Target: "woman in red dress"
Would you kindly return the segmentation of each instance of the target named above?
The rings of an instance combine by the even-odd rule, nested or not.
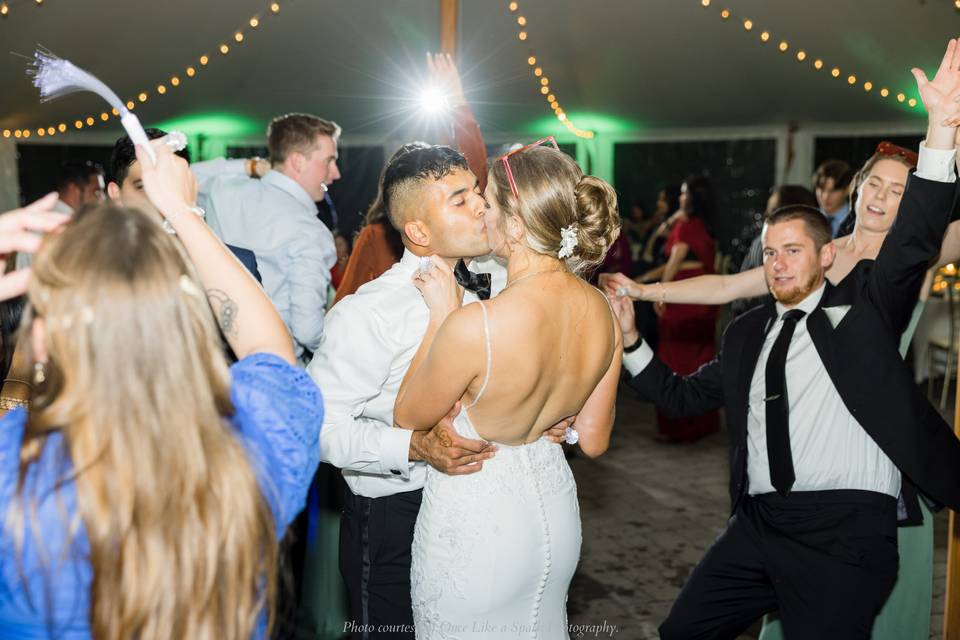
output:
[[[667,260],[658,279],[662,282],[685,279],[714,272],[715,242],[707,226],[714,214],[714,201],[710,185],[706,177],[690,177],[681,185],[680,208],[671,218],[672,226],[664,247]],[[655,307],[659,316],[657,356],[670,368],[681,375],[692,373],[715,357],[715,337],[718,307],[709,305],[666,305],[659,302]],[[657,410],[658,439],[665,442],[692,442],[719,430],[719,415],[716,411],[693,418],[675,419],[670,418]]]

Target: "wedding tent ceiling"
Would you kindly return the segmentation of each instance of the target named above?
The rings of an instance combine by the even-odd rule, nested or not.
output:
[[[917,95],[909,67],[919,64],[932,75],[948,37],[960,34],[960,14],[952,0],[712,0],[706,8],[700,0],[525,0],[514,13],[502,0],[460,0],[460,63],[468,95],[487,134],[561,130],[526,59],[533,49],[557,99],[578,126],[603,133],[787,123],[897,123],[922,127],[924,112],[907,101]],[[100,76],[125,99],[148,94],[136,111],[146,124],[189,118],[214,135],[254,136],[273,114],[307,110],[342,122],[348,136],[401,136],[416,129],[419,115],[413,98],[423,84],[425,52],[439,48],[439,0],[279,0],[276,15],[264,0],[44,0],[7,0],[9,14],[0,20],[0,41],[11,54],[0,57],[0,129],[36,128],[68,124],[64,143],[119,130],[118,120],[98,121],[104,104],[90,94],[67,96],[42,105],[24,72],[27,56],[40,44]],[[76,132],[73,122],[96,117],[96,125]],[[517,17],[526,17],[527,40],[519,40]],[[195,78],[185,75],[188,65],[198,69]],[[222,42],[231,48],[226,56],[217,51]],[[235,42],[234,33],[243,28],[243,42]],[[209,65],[200,66],[200,54],[209,55]],[[256,29],[247,23],[252,16],[260,16]],[[825,63],[819,71],[812,64],[817,57]],[[892,94],[880,97],[883,86]]]

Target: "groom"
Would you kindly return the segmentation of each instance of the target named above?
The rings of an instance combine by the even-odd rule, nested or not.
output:
[[[446,146],[413,149],[391,161],[384,174],[382,190],[390,221],[402,234],[405,251],[399,263],[334,306],[327,318],[323,340],[307,370],[324,392],[325,413],[320,442],[322,460],[342,469],[347,487],[340,539],[340,568],[348,590],[352,620],[344,626],[356,638],[414,638],[409,579],[412,539],[428,464],[447,474],[477,473],[496,448],[486,442],[462,438],[451,427],[458,408],[430,432],[393,428],[393,410],[397,391],[426,330],[430,312],[410,280],[419,267],[421,257],[437,254],[452,263],[490,254],[484,218],[487,205],[463,155]],[[465,287],[464,304],[491,295],[490,276],[459,269],[458,280]],[[482,267],[495,272],[493,294],[505,283],[505,269],[489,258]]]

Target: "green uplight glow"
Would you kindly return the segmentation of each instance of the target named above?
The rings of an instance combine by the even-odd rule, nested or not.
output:
[[[209,112],[192,114],[149,125],[167,131],[178,130],[189,136],[196,136],[202,134],[206,136],[239,137],[255,135],[265,135],[266,123],[262,122],[232,112]]]
[[[601,113],[591,112],[567,112],[568,116],[575,126],[581,129],[593,131],[597,133],[621,133],[634,132],[642,129],[639,123],[628,119]],[[525,127],[526,131],[536,134],[549,135],[559,133],[563,134],[567,133],[567,127],[553,115],[548,115],[531,122]]]

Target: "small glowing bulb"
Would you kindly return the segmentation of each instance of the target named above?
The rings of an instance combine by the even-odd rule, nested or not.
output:
[[[94,125],[95,121],[93,117],[88,117],[87,116],[86,121],[87,126],[91,126]]]
[[[744,29],[748,31],[752,29],[753,27],[753,23],[751,20],[747,19],[743,22]]]
[[[220,53],[224,55],[226,55],[229,51],[229,46],[225,44],[221,44],[219,48]]]
[[[57,130],[53,127],[51,126],[47,128],[47,134],[53,136],[51,135],[55,135],[56,131]]]
[[[187,66],[186,71],[187,76],[192,77],[194,76],[196,72],[194,68],[192,67],[188,67]]]
[[[868,92],[872,90],[873,86],[872,82],[868,81],[864,83],[863,88]]]
[[[175,87],[180,85],[180,80],[177,76],[173,76],[170,80],[170,84]]]
[[[541,92],[544,96],[545,95],[549,94],[550,91],[548,86],[545,86],[541,87]]]
[[[449,101],[446,93],[436,86],[429,86],[422,91],[419,97],[420,110],[432,116],[449,110]]]
[[[542,68],[538,67],[534,69],[534,72],[535,76],[539,77],[542,76],[543,73]]]
[[[100,119],[105,122],[109,120],[109,114],[105,112],[104,112],[100,114]]]
[[[760,36],[761,41],[766,42],[769,40],[770,36],[769,32],[765,31],[763,31]]]
[[[555,101],[551,101],[551,108],[555,110],[559,108],[559,103],[554,100]]]
[[[555,95],[553,94],[551,94],[547,96],[547,101],[552,103],[555,102]]]
[[[119,110],[118,110],[115,108],[111,109],[112,116],[118,117],[120,115]]]
[[[29,138],[31,134],[30,130],[24,129],[22,134],[24,138]]]
[[[157,93],[161,95],[165,94],[167,90],[165,86],[166,85],[161,84],[157,86]]]
[[[238,43],[242,42],[244,38],[244,36],[241,32],[237,32],[234,36],[235,41]]]
[[[818,59],[814,61],[814,65],[815,69],[819,70],[823,67],[823,63],[822,60]]]
[[[721,18],[725,20],[729,18],[731,14],[729,10],[724,8],[721,12]]]
[[[836,78],[837,76],[838,78],[840,74],[840,70],[836,67],[831,70],[831,75]]]
[[[526,18],[523,16],[518,16],[517,21],[518,25],[520,26],[524,26],[528,23],[527,22]]]
[[[518,10],[518,3],[516,2],[510,2],[509,7],[510,12],[514,12]]]
[[[701,0],[701,5],[704,7],[709,7],[710,5],[711,0]]]
[[[280,6],[277,2],[273,2],[270,7],[271,11],[275,14],[279,12],[280,8]]]
[[[131,100],[126,103],[127,110],[134,110],[135,106],[135,103]]]
[[[889,94],[889,90],[886,88],[882,88],[880,91],[880,95],[883,97],[887,97]]]
[[[547,86],[549,83],[549,81],[547,77],[542,77],[544,78],[541,78],[540,82],[542,86]]]
[[[64,123],[60,123],[58,126],[58,128],[59,132],[63,133],[64,132],[67,130],[67,125]]]
[[[787,42],[785,41],[781,41],[778,47],[781,52],[785,52],[788,50],[789,46]]]
[[[138,96],[138,100],[141,102],[145,102],[148,98],[148,94],[144,92],[141,92]]]
[[[5,129],[4,131],[3,129],[3,136],[4,138],[8,138],[11,136],[11,132],[9,129]]]
[[[856,76],[854,75],[850,75],[847,79],[848,84],[852,85],[856,83]]]
[[[560,121],[565,121],[567,117],[566,114],[562,113],[561,113],[556,117],[558,117]]]
[[[45,130],[42,128],[41,128],[37,130],[38,136],[43,137],[45,134]]]
[[[4,16],[4,17],[8,15],[9,11],[9,6],[5,3],[3,3],[0,7],[0,15]]]
[[[76,120],[74,123],[75,128],[78,129],[82,129],[83,125],[83,122],[80,120]]]
[[[35,0],[35,1],[38,6],[43,4],[43,0]]]
[[[21,136],[23,135],[22,133],[19,129],[14,132],[14,136],[17,138],[23,137]]]
[[[519,40],[524,41],[527,39],[527,35],[526,31],[520,31],[518,35]]]
[[[250,28],[254,28],[258,27],[259,23],[259,19],[256,17],[252,17],[249,22]]]
[[[910,107],[916,107],[917,103],[917,102],[914,98],[910,98],[908,101],[908,103]]]
[[[209,57],[206,55],[202,55],[199,59],[201,66],[203,66],[207,65],[209,61]]]
[[[802,50],[801,50],[797,52],[796,56],[797,60],[802,62],[806,57],[806,53]]]
[[[527,61],[530,66],[532,66],[536,64],[536,57],[532,56],[530,56]]]
[[[903,102],[904,102],[906,98],[905,94],[901,93],[898,93],[897,96],[897,100],[902,103]]]

